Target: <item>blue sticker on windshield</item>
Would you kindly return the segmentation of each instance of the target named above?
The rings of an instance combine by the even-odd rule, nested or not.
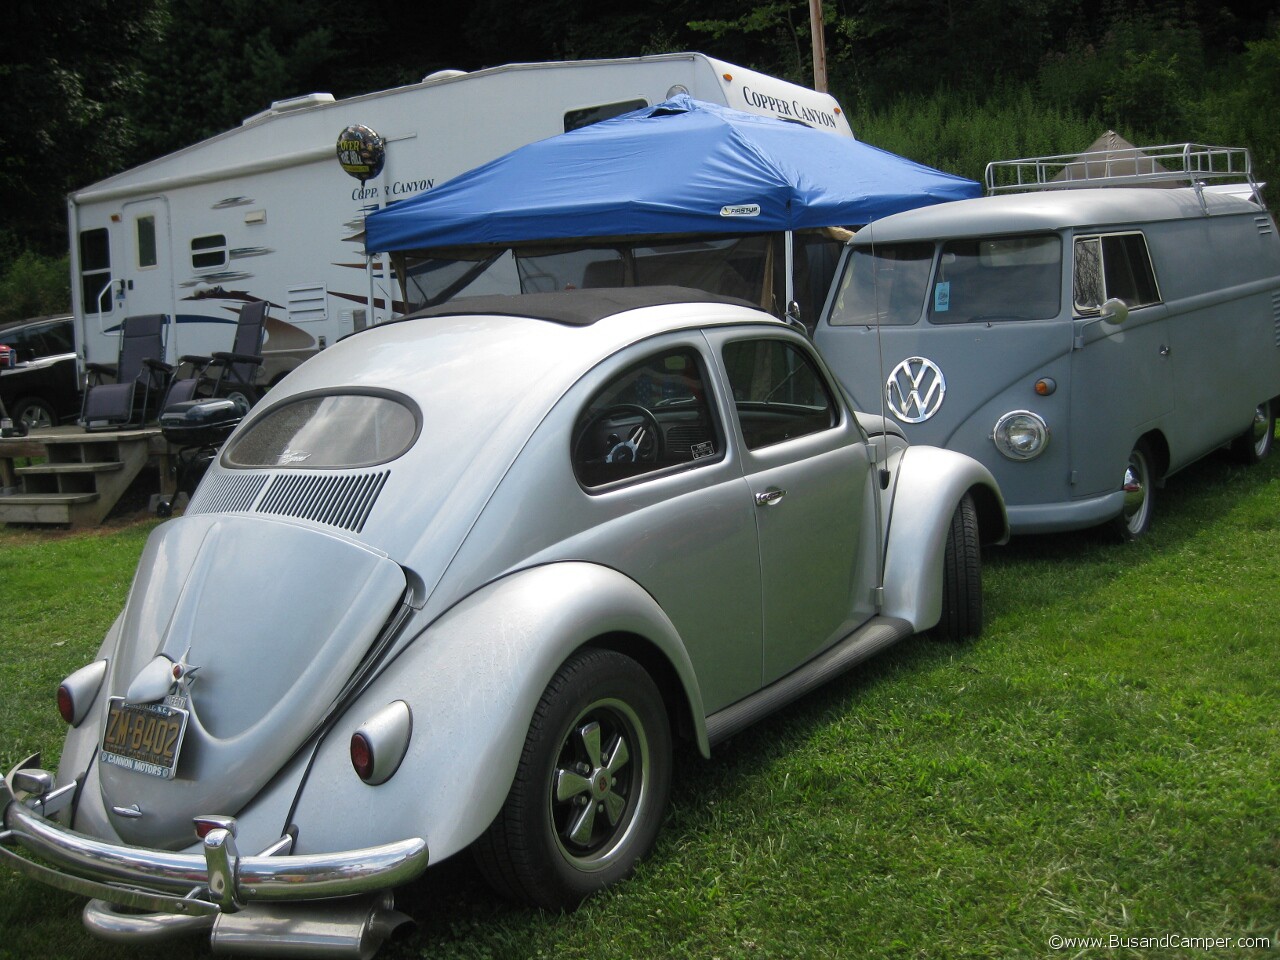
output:
[[[943,281],[935,284],[934,300],[934,304],[933,308],[935,312],[945,312],[949,310],[950,292],[950,281]]]

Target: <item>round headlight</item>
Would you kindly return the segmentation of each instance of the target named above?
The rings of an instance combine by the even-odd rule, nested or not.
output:
[[[1043,453],[1048,444],[1049,432],[1045,421],[1038,415],[1029,411],[1014,411],[1001,416],[995,426],[992,438],[999,452],[1008,459],[1019,461],[1031,460]]]

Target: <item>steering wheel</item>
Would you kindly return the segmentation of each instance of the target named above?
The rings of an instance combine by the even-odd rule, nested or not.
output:
[[[653,462],[659,459],[663,444],[661,428],[654,414],[647,407],[631,403],[619,403],[604,408],[591,417],[581,429],[575,448],[575,458],[581,462],[585,446],[586,452],[595,453],[591,446],[602,424],[612,419],[624,416],[641,418],[642,423],[625,428],[625,437],[619,432],[610,432],[605,440],[602,462],[611,463]],[[588,456],[588,460],[597,458]]]

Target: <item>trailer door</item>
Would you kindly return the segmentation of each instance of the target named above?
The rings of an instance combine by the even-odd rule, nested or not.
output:
[[[112,223],[112,259],[122,280],[123,291],[117,291],[114,332],[118,334],[120,321],[126,316],[160,313],[170,316],[171,322],[166,338],[166,358],[170,361],[180,353],[174,332],[176,323],[172,252],[168,205],[163,196],[127,203],[123,206],[119,223]]]

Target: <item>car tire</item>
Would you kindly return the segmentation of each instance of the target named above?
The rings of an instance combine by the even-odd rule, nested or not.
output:
[[[1150,530],[1155,507],[1155,489],[1154,464],[1149,445],[1144,441],[1139,441],[1131,453],[1126,465],[1121,488],[1125,495],[1124,505],[1119,515],[1111,521],[1111,529],[1122,542],[1131,542],[1138,540]]]
[[[28,435],[31,431],[50,428],[56,425],[58,421],[53,409],[45,400],[33,396],[19,399],[12,406],[11,415],[15,424],[20,426]]]
[[[1231,452],[1236,459],[1247,465],[1255,465],[1266,459],[1273,449],[1276,421],[1275,408],[1271,401],[1265,401],[1256,408],[1251,425],[1231,443]]]
[[[650,677],[636,661],[612,651],[591,649],[575,654],[557,671],[536,707],[512,786],[498,817],[472,847],[480,871],[500,895],[548,910],[571,910],[587,896],[630,875],[636,863],[652,849],[662,818],[671,781],[671,740],[669,723],[662,697]]]
[[[970,494],[966,493],[957,506],[952,516],[945,548],[943,569],[942,614],[937,630],[944,639],[956,641],[980,636],[983,625],[983,607],[979,526],[976,507]]]

